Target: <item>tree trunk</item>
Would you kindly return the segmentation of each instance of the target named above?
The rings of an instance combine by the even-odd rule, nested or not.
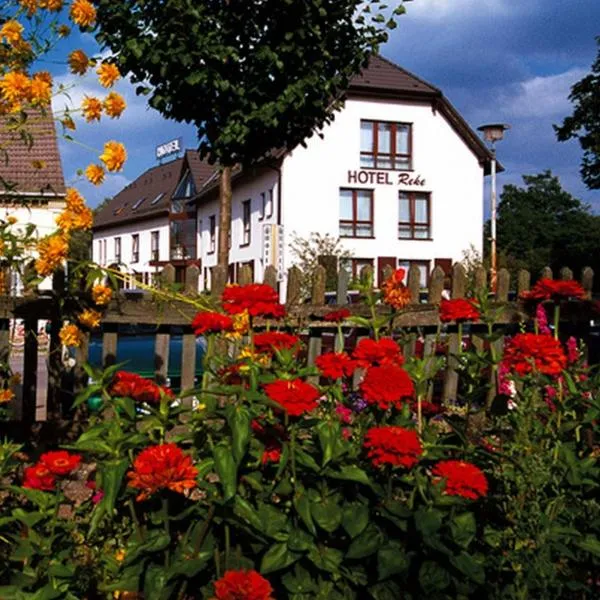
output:
[[[219,209],[220,213],[219,222],[218,249],[218,266],[224,268],[226,274],[229,266],[229,240],[231,229],[232,197],[232,188],[231,186],[232,166],[223,166],[220,174],[219,193]]]

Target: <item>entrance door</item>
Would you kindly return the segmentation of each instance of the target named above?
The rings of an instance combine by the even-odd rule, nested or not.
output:
[[[397,257],[377,257],[377,284],[380,288],[385,279],[384,274],[384,269],[389,266],[393,270],[395,270],[397,266]]]

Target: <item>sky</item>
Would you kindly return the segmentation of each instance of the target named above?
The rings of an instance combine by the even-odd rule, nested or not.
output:
[[[600,213],[600,191],[588,191],[578,175],[581,152],[577,141],[557,142],[552,127],[573,111],[568,98],[571,86],[589,72],[597,52],[596,36],[600,35],[600,0],[412,0],[406,3],[407,13],[401,17],[387,44],[380,49],[383,55],[439,88],[474,129],[485,123],[507,123],[512,127],[497,145],[497,155],[506,170],[498,176],[499,189],[506,184],[522,185],[522,175],[539,173],[548,169],[559,176],[564,188]],[[67,184],[77,185],[92,206],[116,193],[155,163],[155,146],[181,136],[185,148],[197,146],[194,127],[165,120],[155,111],[147,107],[144,97],[136,96],[132,85],[122,80],[114,88],[127,99],[128,108],[120,120],[103,119],[101,124],[87,124],[79,119],[75,143],[62,140],[60,145]],[[94,187],[77,175],[77,171],[95,160],[107,138],[124,141],[128,152],[128,160],[122,173],[109,176],[102,186]],[[68,94],[76,106],[84,95],[104,95],[93,74],[76,80],[78,85]],[[73,82],[65,65],[53,64],[51,70],[59,82]],[[76,43],[90,53],[97,51],[92,36],[84,33]],[[70,101],[63,96],[54,100],[54,111],[60,110]]]

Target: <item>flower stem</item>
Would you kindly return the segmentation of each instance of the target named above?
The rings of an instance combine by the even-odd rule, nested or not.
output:
[[[554,308],[554,339],[557,340],[559,339],[559,333],[560,311],[560,304],[556,301]]]

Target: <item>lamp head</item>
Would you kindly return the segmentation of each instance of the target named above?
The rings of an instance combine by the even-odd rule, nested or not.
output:
[[[478,131],[482,131],[484,140],[492,144],[503,139],[505,131],[511,128],[509,124],[488,124],[478,127]]]

